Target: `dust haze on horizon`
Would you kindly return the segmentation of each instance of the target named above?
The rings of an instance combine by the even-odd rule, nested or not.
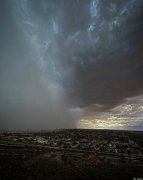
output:
[[[118,1],[110,0],[39,0],[2,0],[0,3],[0,97],[0,129],[13,130],[37,130],[67,128],[91,128],[130,129],[143,130],[143,50],[143,38],[142,34],[143,28],[143,0],[122,0]]]

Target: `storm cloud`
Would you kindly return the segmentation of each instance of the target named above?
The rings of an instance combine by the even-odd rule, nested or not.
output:
[[[127,98],[136,97],[142,97],[143,91],[143,42],[143,38],[142,34],[143,28],[143,4],[142,0],[128,0],[124,1],[104,0],[59,0],[12,0],[4,0],[0,2],[0,80],[1,84],[0,89],[0,123],[1,129],[33,129],[70,128],[75,128],[82,113],[89,119],[93,119],[86,114],[87,110],[92,114],[106,113],[123,104]]]

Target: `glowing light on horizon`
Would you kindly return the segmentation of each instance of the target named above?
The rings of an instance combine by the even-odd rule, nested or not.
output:
[[[106,129],[115,128],[120,128],[125,126],[127,124],[122,120],[117,121],[119,120],[113,120],[109,121],[109,119],[107,120],[91,119],[93,120],[87,119],[81,119],[78,123],[78,125],[77,123],[78,128],[83,128],[96,129],[101,128],[105,129],[108,128]]]

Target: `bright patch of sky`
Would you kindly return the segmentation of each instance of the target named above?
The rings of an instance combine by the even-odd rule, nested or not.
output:
[[[99,110],[97,110],[91,109],[91,112],[86,115],[86,112],[85,114],[80,120],[77,124],[77,127],[81,128],[98,129],[102,128],[103,129],[125,129],[138,130],[139,128],[139,127],[143,126],[143,107],[142,103],[143,99],[143,96],[137,96],[139,97],[130,98],[126,99],[124,103],[117,106],[109,111],[104,112]],[[90,107],[89,110],[87,111],[90,111]]]

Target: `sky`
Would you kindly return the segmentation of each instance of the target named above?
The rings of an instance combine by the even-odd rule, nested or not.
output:
[[[0,130],[40,130],[64,128],[88,128],[99,129],[97,128],[110,129],[143,130],[143,50],[143,38],[142,34],[143,30],[143,0],[108,0],[43,0],[1,0],[0,3],[0,99]]]

